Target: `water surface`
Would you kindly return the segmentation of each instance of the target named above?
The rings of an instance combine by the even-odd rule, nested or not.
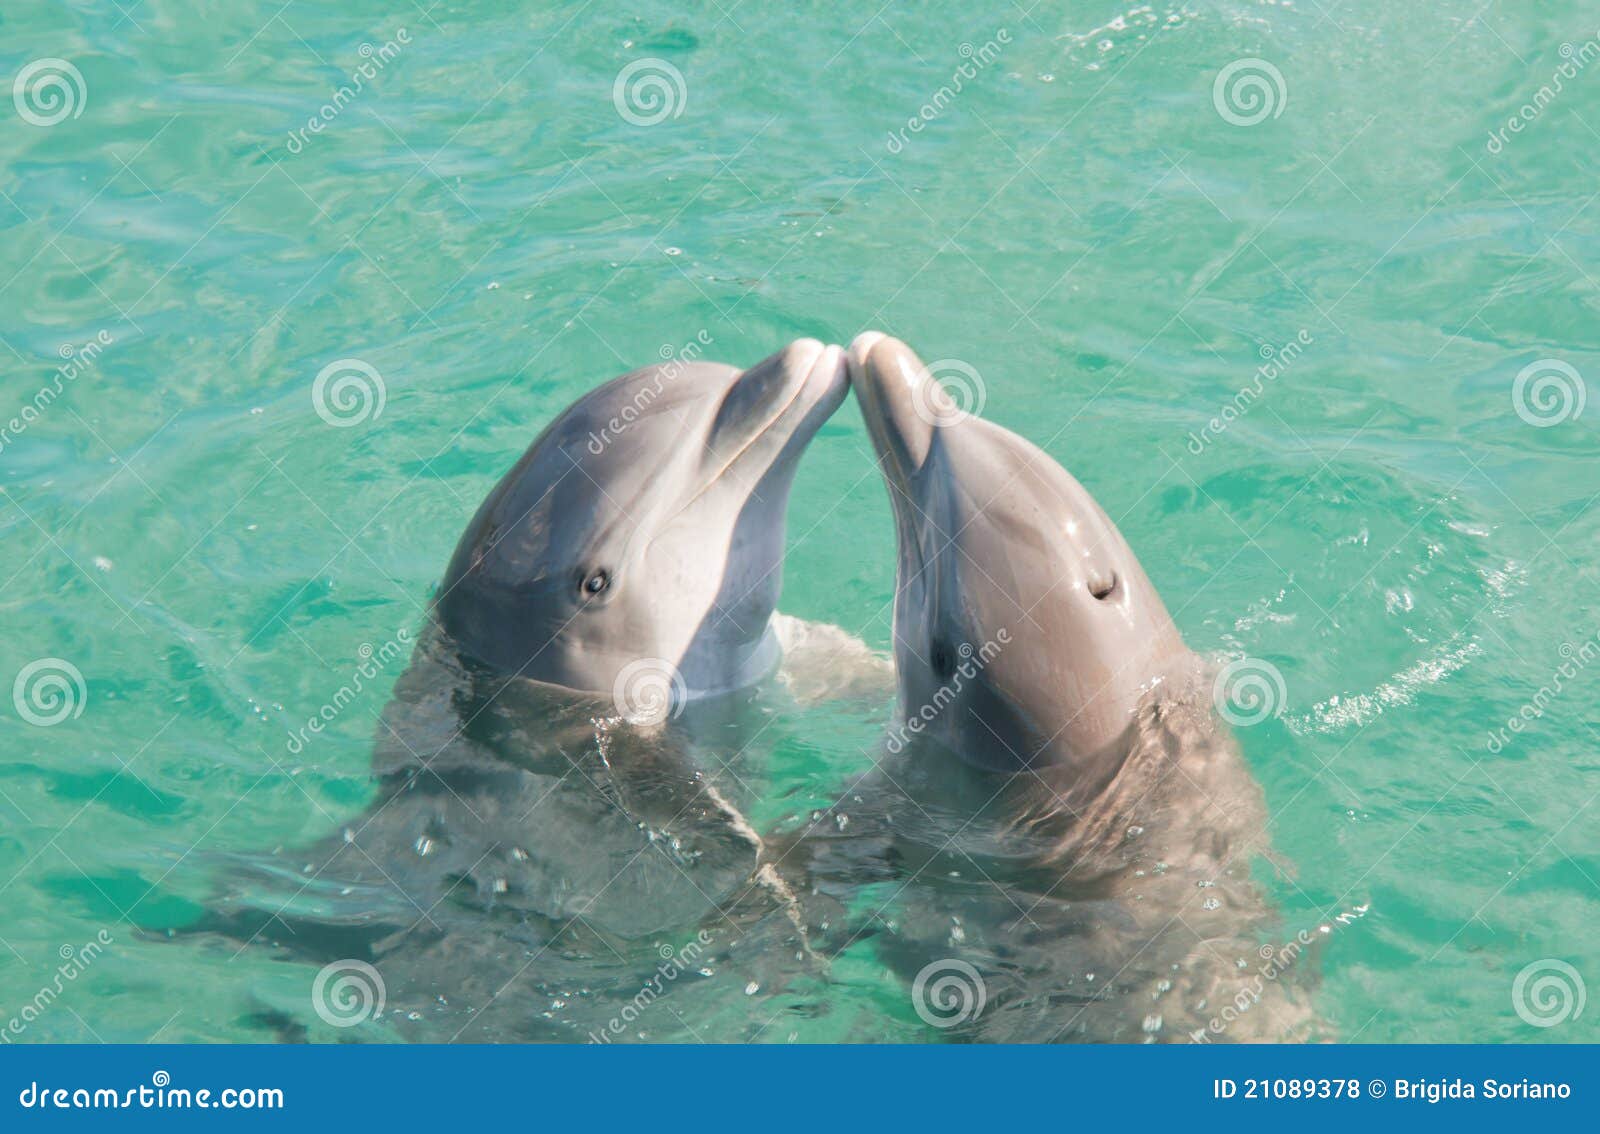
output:
[[[217,853],[308,844],[367,804],[372,732],[398,661],[308,743],[292,739],[373,652],[416,628],[457,535],[481,498],[553,413],[599,381],[707,336],[710,356],[747,365],[801,334],[842,342],[867,327],[892,331],[930,360],[957,360],[973,406],[1045,447],[1089,486],[1120,525],[1197,651],[1267,662],[1282,678],[1281,713],[1239,732],[1292,876],[1261,870],[1290,932],[1366,906],[1323,953],[1317,1009],[1352,1041],[1593,1041],[1595,1012],[1537,1029],[1514,1010],[1512,982],[1529,964],[1558,959],[1600,979],[1596,729],[1596,410],[1576,411],[1600,367],[1597,311],[1600,25],[1583,5],[1304,3],[811,5],[804,15],[744,3],[691,12],[649,0],[620,15],[590,4],[25,3],[0,15],[0,68],[9,82],[35,60],[66,60],[67,103],[0,106],[0,412],[44,406],[0,439],[4,681],[46,658],[70,664],[64,720],[0,706],[0,1015],[31,1005],[71,950],[111,940],[17,1040],[263,1040],[262,1004],[304,1014],[315,967],[232,950],[142,939],[132,927],[183,923],[207,891]],[[891,517],[856,410],[848,404],[811,447],[794,493],[783,609],[887,645],[893,578]],[[787,722],[771,746],[760,824],[827,806],[881,738],[882,714],[819,710]],[[835,965],[819,1011],[782,1013],[763,1039],[936,1039],[866,940]],[[380,377],[385,399],[318,414],[312,386],[325,367],[354,358]],[[613,96],[621,72],[645,59],[667,105]],[[711,1036],[755,1032],[781,1005],[752,996],[750,1017],[701,1020]]]

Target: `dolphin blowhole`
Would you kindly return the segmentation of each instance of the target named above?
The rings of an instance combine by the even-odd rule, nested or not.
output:
[[[981,769],[1012,772],[1075,766],[1087,779],[1109,780],[1120,748],[1150,691],[1192,658],[1136,555],[1087,490],[1041,448],[992,422],[955,411],[927,366],[902,342],[877,331],[858,336],[849,350],[850,377],[891,499],[897,541],[894,642],[901,722],[922,718],[922,706],[937,704],[941,712],[922,731]],[[1014,641],[958,689],[945,677],[950,642],[989,642],[1004,628]]]

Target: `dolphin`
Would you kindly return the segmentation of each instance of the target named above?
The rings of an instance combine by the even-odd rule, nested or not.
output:
[[[851,363],[857,396],[890,494],[897,534],[894,654],[902,706],[920,707],[949,685],[955,699],[930,725],[930,735],[981,768],[1007,773],[1070,766],[1075,790],[1092,795],[1114,775],[1135,710],[1151,689],[1192,661],[1166,609],[1127,541],[1083,486],[1038,447],[994,423],[962,414],[916,356],[899,341],[869,331],[851,345]],[[972,679],[953,686],[962,646],[990,642],[1000,646]]]
[[[1262,797],[1227,729],[1214,716],[1205,665],[1186,646],[1130,544],[1081,483],[1033,443],[993,423],[961,412],[909,346],[871,331],[849,347],[850,379],[892,502],[897,548],[893,633],[898,712],[877,768],[845,792],[832,823],[815,822],[787,837],[786,865],[809,891],[847,893],[853,883],[896,882],[873,947],[909,978],[918,1015],[955,1038],[1032,1041],[1304,1038],[1311,1018],[1284,962],[1252,994],[1251,1012],[1222,1010],[1265,962],[1273,914],[1249,867],[1265,850]]]
[[[552,422],[482,503],[452,555],[435,607],[441,626],[464,652],[502,672],[573,690],[610,694],[633,664],[651,658],[670,670],[669,692],[677,701],[704,698],[754,684],[775,670],[781,652],[771,621],[780,589],[787,498],[801,452],[845,396],[847,376],[842,349],[804,338],[748,370],[701,361],[663,363],[625,374],[582,398]]]
[[[788,494],[801,453],[847,394],[843,349],[803,339],[748,369],[677,359],[631,372],[598,387],[556,416],[488,495],[460,537],[432,606],[432,616],[379,721],[373,759],[378,794],[364,812],[315,845],[230,860],[227,891],[198,932],[277,947],[288,960],[367,969],[389,1011],[365,1022],[386,1038],[485,1040],[691,1038],[682,1021],[701,1012],[659,1010],[639,1020],[641,988],[687,1003],[743,998],[774,957],[806,957],[810,944],[793,893],[762,861],[763,843],[742,812],[762,779],[746,747],[773,715],[763,681],[779,666],[785,623],[777,614]],[[282,1038],[314,1034],[337,1005],[308,1002],[309,972],[303,988],[260,1013]]]

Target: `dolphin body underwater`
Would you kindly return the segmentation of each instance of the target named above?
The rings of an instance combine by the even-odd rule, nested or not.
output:
[[[992,423],[960,413],[908,346],[869,332],[850,349],[851,380],[891,497],[898,546],[893,637],[899,714],[879,766],[843,794],[849,824],[816,821],[789,836],[783,857],[799,891],[848,895],[865,878],[883,882],[892,896],[871,947],[909,980],[917,1012],[950,1038],[1002,1042],[1286,1041],[1321,1035],[1300,983],[1315,937],[1275,944],[1273,912],[1250,871],[1252,857],[1266,855],[1264,801],[1229,731],[1214,715],[1207,667],[1186,647],[1132,549],[1086,490],[1040,448]]]
[[[485,500],[460,539],[412,657],[381,717],[372,764],[379,792],[365,813],[313,847],[229,859],[225,891],[205,921],[183,932],[277,947],[292,961],[372,966],[387,1009],[375,1022],[394,1039],[549,1040],[693,1038],[683,1007],[744,998],[782,958],[785,979],[807,970],[810,948],[794,894],[762,861],[763,843],[740,811],[764,773],[743,750],[772,717],[772,677],[790,640],[788,664],[824,670],[808,684],[828,686],[841,635],[777,615],[788,494],[801,452],[845,397],[848,376],[841,348],[803,339],[748,370],[700,361],[644,367],[594,390],[556,417]],[[316,1025],[302,991],[263,1006],[258,1016],[282,1038],[304,1038]],[[675,1010],[643,1011],[670,985]]]

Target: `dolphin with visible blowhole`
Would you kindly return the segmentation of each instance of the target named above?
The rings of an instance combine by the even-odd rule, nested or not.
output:
[[[897,549],[893,628],[897,713],[878,766],[847,790],[829,818],[789,832],[784,850],[799,889],[844,895],[851,879],[888,883],[893,900],[871,919],[877,954],[908,979],[919,1016],[951,1037],[998,1041],[1249,1039],[1307,1039],[1317,1026],[1298,981],[1311,961],[1297,950],[1290,965],[1275,950],[1271,979],[1250,980],[1274,946],[1275,914],[1250,868],[1268,854],[1263,798],[1230,732],[1214,711],[1207,663],[1188,649],[1130,544],[1082,484],[1042,450],[1009,430],[962,411],[909,346],[886,335],[868,331],[848,351],[851,380],[892,505]],[[1252,1011],[1222,1010],[1242,995]]]

